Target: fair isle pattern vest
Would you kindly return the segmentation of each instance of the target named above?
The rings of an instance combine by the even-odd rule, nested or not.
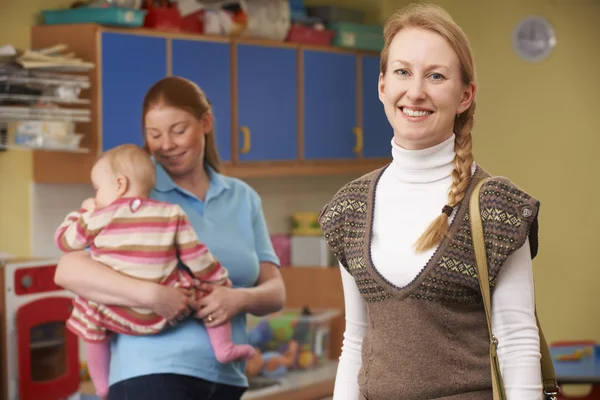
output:
[[[370,252],[376,190],[377,183],[385,168],[374,171],[345,185],[322,210],[319,220],[328,245],[341,264],[353,277],[368,309],[369,323],[362,349],[362,364],[359,376],[359,385],[363,398],[371,400],[410,399],[422,400],[429,399],[476,400],[491,399],[491,385],[487,328],[478,281],[469,223],[468,202],[471,191],[479,180],[489,176],[482,168],[477,167],[463,200],[457,208],[448,233],[417,277],[405,287],[396,287],[381,276],[373,264]],[[502,266],[510,255],[522,246],[529,236],[532,256],[537,254],[537,216],[539,202],[506,179],[495,177],[485,183],[479,196],[489,267],[490,285],[493,287]]]

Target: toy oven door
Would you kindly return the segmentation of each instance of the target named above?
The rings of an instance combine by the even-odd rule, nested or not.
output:
[[[72,298],[59,296],[41,298],[22,305],[17,309],[16,318],[19,373],[19,400],[57,400],[65,398],[77,392],[80,384],[78,346],[78,338],[64,326],[72,310]]]

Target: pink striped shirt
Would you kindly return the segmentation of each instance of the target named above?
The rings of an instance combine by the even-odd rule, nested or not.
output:
[[[157,282],[165,282],[176,270],[179,258],[192,272],[196,278],[216,284],[225,284],[228,280],[228,274],[204,244],[200,243],[183,209],[178,205],[145,198],[120,198],[107,207],[93,211],[81,210],[69,213],[57,230],[55,236],[55,244],[64,252],[79,250],[89,247],[92,258],[120,272],[134,277]]]

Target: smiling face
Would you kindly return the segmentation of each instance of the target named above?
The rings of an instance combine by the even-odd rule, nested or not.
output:
[[[388,119],[394,130],[394,140],[400,146],[407,149],[424,149],[440,143],[452,136],[456,115],[468,109],[474,98],[475,92],[475,83],[464,84],[460,60],[448,42],[438,34],[422,28],[404,28],[398,32],[390,43],[386,72],[380,75],[378,87],[380,100],[383,104]]]
[[[199,120],[193,115],[181,109],[163,104],[159,104],[150,108],[146,114],[144,121],[146,142],[151,153],[155,158],[167,171],[171,175],[180,177],[189,174],[197,168],[202,168],[204,155],[205,141],[205,135],[211,131],[212,121],[210,113],[205,113]]]

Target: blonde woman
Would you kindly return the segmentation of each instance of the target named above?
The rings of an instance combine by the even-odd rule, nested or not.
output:
[[[446,12],[438,6],[420,4],[408,6],[394,14],[386,23],[378,86],[379,96],[393,131],[391,164],[346,184],[323,209],[319,219],[329,245],[339,260],[346,303],[346,328],[333,399],[406,400],[446,399],[459,400],[492,400],[492,386],[489,353],[489,337],[476,272],[468,218],[468,200],[473,187],[488,173],[474,162],[471,150],[476,88],[475,68],[469,42],[465,34]],[[480,200],[488,255],[492,290],[492,325],[499,344],[499,360],[509,400],[542,399],[539,340],[535,317],[531,258],[537,253],[537,214],[539,202],[504,178],[494,178],[484,184]]]

